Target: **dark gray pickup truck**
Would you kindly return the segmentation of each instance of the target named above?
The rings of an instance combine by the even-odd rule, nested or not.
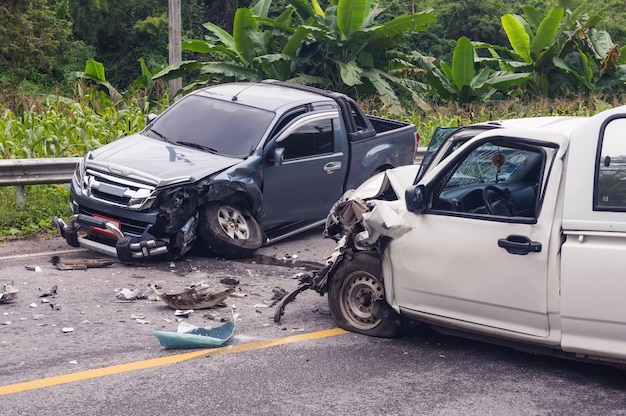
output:
[[[67,223],[58,217],[53,220],[70,246],[80,246],[111,255],[124,262],[163,255],[177,258],[187,253],[199,236],[208,252],[218,256],[232,258],[249,256],[260,246],[322,224],[330,208],[346,189],[352,189],[377,172],[394,167],[413,163],[419,137],[413,124],[365,115],[355,101],[342,94],[274,81],[257,83],[234,83],[211,86],[187,95],[158,116],[153,117],[144,130],[88,153],[77,166],[71,185],[71,206],[74,214]]]

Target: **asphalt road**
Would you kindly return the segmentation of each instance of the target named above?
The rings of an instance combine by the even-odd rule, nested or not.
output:
[[[6,415],[371,415],[626,415],[626,380],[623,370],[532,355],[497,346],[443,336],[418,325],[401,339],[389,340],[366,337],[338,330],[329,315],[325,297],[304,291],[287,309],[280,325],[273,322],[272,297],[277,289],[289,291],[298,287],[297,275],[321,260],[331,243],[316,231],[261,249],[258,257],[243,263],[214,259],[196,253],[174,263],[159,261],[129,266],[115,262],[109,266],[84,270],[58,270],[49,260],[54,254],[67,261],[103,258],[86,251],[71,249],[59,238],[18,241],[0,246],[0,283],[12,282],[19,291],[14,301],[0,304],[0,414]],[[181,320],[203,327],[221,325],[217,318],[230,315],[231,310],[237,315],[235,334],[222,349],[162,349],[152,330],[174,331]],[[187,317],[179,317],[147,288],[150,282],[171,293],[201,281],[217,291],[225,289],[224,279],[235,279],[238,297],[228,297],[223,308],[196,310]],[[145,296],[128,302],[118,297],[123,289],[140,291]],[[40,297],[56,284],[57,296]]]

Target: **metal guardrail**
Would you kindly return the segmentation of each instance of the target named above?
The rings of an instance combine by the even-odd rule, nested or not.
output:
[[[29,185],[52,184],[69,183],[71,179],[76,166],[81,158],[77,157],[69,158],[46,158],[24,159],[0,159],[0,186],[16,186],[17,201],[19,206],[24,206],[24,186]],[[426,147],[420,147],[417,154],[416,163],[421,163],[426,151]]]
[[[75,156],[74,158],[50,158],[28,159],[4,159],[0,160],[0,186],[9,186],[66,183],[70,182],[73,173],[80,158]]]

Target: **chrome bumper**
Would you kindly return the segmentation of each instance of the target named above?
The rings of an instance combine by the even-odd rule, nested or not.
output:
[[[71,246],[76,247],[83,247],[118,259],[123,262],[128,262],[138,259],[143,259],[163,255],[168,253],[168,248],[165,242],[157,240],[151,236],[146,238],[130,237],[124,235],[117,225],[105,219],[93,217],[83,214],[76,214],[72,216],[67,224],[60,218],[54,217],[53,221],[62,237],[66,239],[67,243]],[[87,234],[91,233],[93,228],[98,228],[109,232],[114,235],[117,241],[114,247],[100,242],[94,241],[79,235],[80,231]]]

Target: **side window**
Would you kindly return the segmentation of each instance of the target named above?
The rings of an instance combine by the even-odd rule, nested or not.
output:
[[[292,131],[289,135],[277,142],[277,146],[284,148],[284,159],[289,160],[332,153],[334,152],[334,136],[333,119],[319,119],[305,122]]]
[[[594,198],[594,210],[622,211],[626,211],[626,118],[618,118],[610,121],[605,125],[601,133],[599,158],[596,162],[596,171],[595,175],[596,187]]]
[[[455,164],[450,171],[442,176],[435,184],[433,191],[432,209],[436,211],[507,217],[536,218],[538,213],[540,189],[546,167],[547,151],[554,152],[537,146],[523,145],[500,140],[484,143],[468,153]]]

